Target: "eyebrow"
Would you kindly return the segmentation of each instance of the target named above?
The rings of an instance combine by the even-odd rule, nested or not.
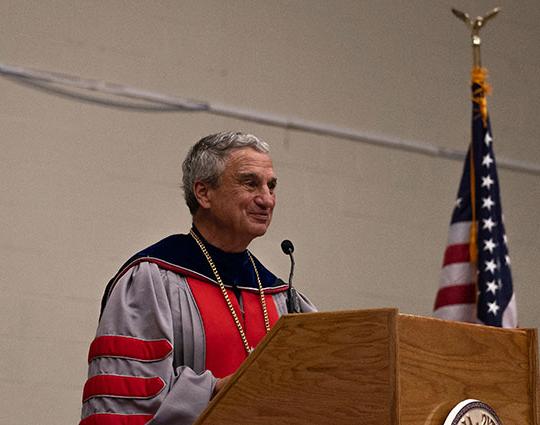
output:
[[[261,180],[260,175],[259,175],[255,173],[248,172],[246,173],[240,173],[237,178],[241,181],[245,181],[251,179],[257,180],[257,181]],[[277,184],[277,177],[273,176],[268,182],[268,183]]]

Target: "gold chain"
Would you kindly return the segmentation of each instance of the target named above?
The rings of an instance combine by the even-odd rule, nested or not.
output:
[[[192,230],[190,230],[190,234],[196,242],[200,248],[212,270],[218,284],[238,330],[248,356],[253,351],[253,347],[250,347],[245,333],[241,323],[229,297],[224,284],[210,255],[207,250],[204,244]],[[260,300],[264,318],[266,333],[270,332],[270,323],[263,289],[255,262],[250,252],[246,251],[254,269],[259,289]]]

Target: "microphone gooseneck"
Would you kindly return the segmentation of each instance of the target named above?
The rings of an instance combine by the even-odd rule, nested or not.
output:
[[[282,241],[281,246],[282,252],[290,257],[291,265],[288,283],[289,287],[287,291],[287,308],[289,313],[300,313],[300,309],[298,301],[298,297],[296,291],[292,286],[294,271],[295,263],[293,254],[294,250],[294,246],[291,241],[286,239]]]

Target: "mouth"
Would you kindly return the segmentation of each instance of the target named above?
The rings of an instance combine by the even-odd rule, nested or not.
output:
[[[253,212],[249,214],[255,221],[262,223],[267,223],[270,218],[270,214],[266,212]]]

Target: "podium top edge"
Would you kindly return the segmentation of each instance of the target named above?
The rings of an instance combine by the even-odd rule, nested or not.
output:
[[[283,322],[308,320],[315,315],[320,319],[327,320],[333,320],[341,318],[348,318],[360,315],[369,314],[378,314],[385,315],[389,317],[394,317],[398,320],[415,320],[421,322],[443,323],[449,326],[481,328],[489,329],[495,332],[506,332],[511,331],[523,333],[537,332],[536,328],[502,328],[490,326],[478,323],[473,323],[454,321],[442,319],[430,316],[425,316],[406,313],[400,313],[398,308],[390,308],[354,309],[331,311],[326,311],[306,313],[292,314],[282,316],[278,322]]]

